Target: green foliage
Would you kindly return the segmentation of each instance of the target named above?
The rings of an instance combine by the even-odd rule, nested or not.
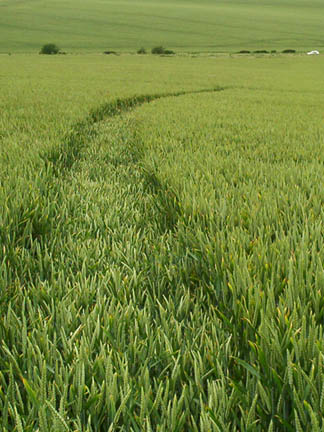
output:
[[[56,47],[58,46],[52,43],[47,43],[49,44],[44,44],[41,49],[40,54],[44,54],[51,55],[58,54],[60,50],[60,48]]]
[[[162,46],[157,46],[153,48],[152,47],[151,53],[157,55],[172,55],[176,53],[172,50],[166,49]]]
[[[0,431],[179,431],[320,431],[324,427],[323,322],[324,251],[322,167],[324,162],[324,134],[321,126],[323,97],[316,84],[322,78],[323,60],[302,57],[232,58],[175,58],[170,62],[150,56],[108,58],[94,55],[47,59],[37,56],[15,56],[2,58],[0,130],[1,147],[0,169],[0,297]],[[51,75],[39,92],[40,78],[51,62]],[[294,65],[294,78],[288,65]],[[26,81],[25,70],[32,76]]]
[[[165,49],[164,52],[165,55],[174,55],[175,53],[173,50]]]
[[[157,47],[153,47],[151,51],[152,54],[160,55],[165,53],[165,48],[162,46],[155,46]]]
[[[146,54],[147,53],[145,48],[143,47],[141,47],[137,52],[137,54]]]

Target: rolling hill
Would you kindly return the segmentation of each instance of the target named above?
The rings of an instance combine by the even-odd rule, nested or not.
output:
[[[275,49],[294,48],[298,50],[319,49],[324,46],[324,28],[322,24],[324,13],[324,3],[319,0],[198,0],[177,0],[171,1],[149,0],[0,0],[0,52],[37,52],[42,44],[48,42],[55,42],[68,52],[100,52],[105,49],[113,49],[121,51],[133,51],[143,46],[148,49],[155,45],[160,44],[184,52],[193,51],[217,51],[234,52],[241,49]]]

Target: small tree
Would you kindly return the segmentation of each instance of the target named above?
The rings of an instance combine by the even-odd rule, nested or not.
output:
[[[49,55],[58,54],[60,50],[60,48],[56,45],[52,43],[48,43],[48,44],[43,45],[41,49],[40,54],[45,54]]]
[[[146,49],[143,47],[141,47],[137,52],[137,54],[146,54]]]
[[[165,50],[163,46],[158,46],[153,48],[152,48],[151,52],[153,53],[151,54],[164,54],[165,52]]]
[[[175,53],[173,50],[165,49],[164,52],[165,55],[174,55]]]

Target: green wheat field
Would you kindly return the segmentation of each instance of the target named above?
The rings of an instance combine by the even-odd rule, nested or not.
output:
[[[286,0],[214,2],[177,1],[169,4],[156,1],[113,2],[101,0],[78,2],[0,0],[0,51],[14,53],[0,55],[0,432],[317,432],[324,431],[324,56],[305,56],[302,50],[324,46],[324,30],[318,27],[324,7],[319,1]],[[245,48],[296,48],[297,55],[261,55],[211,54],[210,47],[230,52]],[[184,47],[181,55],[163,56],[128,54],[143,45],[149,49],[158,42],[174,49]],[[50,56],[36,54],[44,42],[55,42],[74,54]],[[225,22],[215,45],[203,16],[211,22]],[[111,19],[119,29],[97,25],[111,7]],[[265,19],[253,27],[244,17],[251,10]],[[103,56],[103,48],[120,49],[120,56]],[[237,17],[232,28],[226,27],[232,15]],[[279,32],[272,32],[270,23],[277,22]],[[154,20],[159,17],[165,40]],[[174,22],[177,16],[184,16],[178,26]],[[147,14],[141,20],[138,7]]]

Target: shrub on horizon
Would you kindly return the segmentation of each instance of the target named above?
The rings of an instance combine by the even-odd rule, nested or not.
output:
[[[163,46],[156,46],[158,47],[153,47],[151,51],[152,54],[164,54],[165,52],[165,50]]]
[[[146,49],[143,47],[141,47],[137,52],[137,54],[146,54]]]
[[[56,45],[52,43],[47,43],[49,44],[44,44],[41,49],[40,54],[44,54],[51,55],[58,54],[60,50],[60,48]]]

